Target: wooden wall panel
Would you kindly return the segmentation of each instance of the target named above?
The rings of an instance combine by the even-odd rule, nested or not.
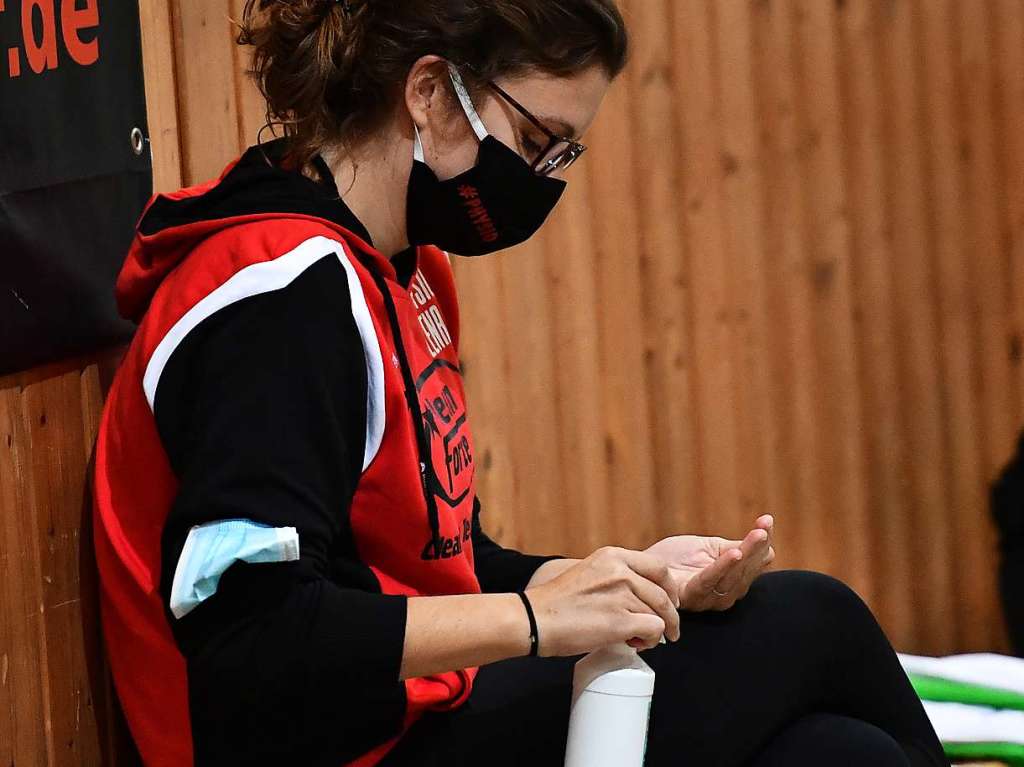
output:
[[[933,321],[942,329],[942,346],[938,353],[945,387],[944,457],[946,462],[946,496],[951,503],[951,537],[961,545],[969,561],[984,555],[988,547],[979,534],[974,516],[985,501],[977,379],[977,359],[976,316],[973,310],[973,258],[969,245],[969,209],[965,204],[967,189],[964,175],[966,156],[962,125],[958,121],[957,97],[963,86],[954,63],[957,52],[955,7],[944,3],[928,14],[917,34],[923,48],[922,66],[931,73],[924,84],[924,123],[933,127],[924,149],[932,224],[928,244],[936,266],[934,291],[937,315]],[[984,580],[989,573],[978,568],[968,568],[953,586],[967,616],[975,612],[976,594],[985,590]],[[961,638],[973,644],[981,640],[983,628],[973,621],[968,625],[961,621],[958,627]]]
[[[770,4],[758,4],[754,10],[754,62],[758,72],[759,162],[762,172],[763,225],[758,244],[764,258],[765,332],[772,345],[764,350],[768,361],[766,377],[759,383],[770,393],[768,420],[775,428],[769,447],[772,455],[763,467],[773,481],[776,494],[766,508],[777,518],[780,553],[802,549],[805,567],[820,568],[835,560],[836,541],[825,533],[824,520],[814,515],[805,520],[791,511],[802,508],[824,508],[825,502],[815,478],[814,464],[803,457],[818,454],[813,382],[815,358],[805,350],[813,349],[809,288],[806,278],[804,233],[805,201],[801,191],[798,157],[800,134],[797,120],[794,59],[791,53],[792,13],[779,12]]]
[[[883,130],[886,169],[885,190],[892,217],[890,228],[893,246],[894,328],[900,360],[899,373],[903,392],[897,403],[903,414],[909,449],[905,465],[910,489],[910,547],[907,553],[916,560],[915,574],[926,568],[929,576],[939,578],[949,565],[948,554],[941,547],[941,530],[928,523],[938,509],[944,509],[947,503],[945,459],[942,436],[940,377],[935,375],[940,357],[937,320],[935,312],[932,241],[929,236],[931,222],[925,164],[928,142],[921,140],[927,123],[920,98],[915,22],[919,17],[911,4],[903,3],[880,8],[876,15],[883,75],[881,86],[887,106]],[[935,612],[934,594],[915,577],[911,580],[912,598],[924,604],[916,622],[917,641],[926,641],[942,617]]]
[[[772,412],[767,403],[772,391],[764,385],[767,375],[767,340],[770,329],[766,308],[766,263],[760,237],[764,229],[763,170],[759,160],[760,146],[757,91],[759,87],[754,40],[755,19],[741,4],[719,4],[714,7],[714,41],[718,72],[715,96],[718,107],[718,156],[722,169],[721,198],[724,261],[730,265],[729,282],[730,299],[717,319],[730,328],[730,360],[734,385],[732,405],[737,502],[732,514],[724,514],[720,520],[706,520],[704,525],[717,524],[738,528],[774,507],[774,473],[765,465],[765,451],[773,438],[774,427],[768,416]],[[689,255],[700,259],[700,251],[694,251]]]
[[[660,0],[636,5],[632,19],[635,32],[648,43],[636,49],[631,67],[622,76],[627,78],[632,131],[629,142],[648,151],[633,151],[635,170],[632,188],[639,248],[636,266],[641,288],[643,335],[643,376],[647,408],[644,418],[659,427],[649,429],[655,514],[661,529],[682,528],[694,522],[699,486],[694,460],[697,435],[692,387],[692,326],[689,320],[690,292],[684,228],[677,204],[683,192],[683,161],[681,157],[680,117],[673,105],[673,95],[680,72],[676,70],[672,41],[673,29],[666,23],[674,0]]]
[[[1019,127],[1024,124],[1024,78],[1019,74],[1024,68],[1024,15],[1020,11],[1020,0],[998,0],[994,19],[995,40],[995,88],[997,111],[996,135],[998,167],[1001,173],[1000,186],[1004,206],[1000,226],[1002,237],[1001,244],[1008,260],[1007,282],[1011,316],[1009,343],[1009,358],[1014,368],[1014,377],[1010,384],[1014,393],[1015,421],[1019,422],[1024,415],[1024,367],[1020,364],[1024,352],[1021,331],[1024,326],[1024,132]]]
[[[154,189],[160,191],[178,189],[182,184],[181,147],[176,82],[177,83],[171,9],[166,0],[140,0],[139,5],[144,65],[146,80],[147,114],[154,171]]]
[[[477,468],[487,527],[497,540],[526,550],[584,555],[606,542],[640,549],[662,535],[691,531],[739,536],[760,512],[777,516],[779,567],[813,567],[844,578],[868,600],[899,650],[933,653],[1008,649],[996,595],[995,533],[986,508],[988,488],[1024,423],[1024,2],[1016,0],[621,0],[635,39],[632,63],[610,93],[561,205],[539,237],[507,255],[456,262],[462,302],[462,352],[478,443]],[[82,514],[84,474],[104,391],[119,352],[0,379],[0,594],[8,620],[0,622],[0,764],[131,764],[99,648],[94,583]],[[266,118],[260,96],[243,72],[249,53],[233,44],[244,0],[141,0],[150,131],[158,191],[206,181],[254,141]]]
[[[238,152],[240,142],[238,81],[241,77],[232,43],[231,8],[228,0],[171,0],[174,33],[179,121],[182,138],[182,153],[184,184],[191,185],[219,176],[224,167]]]
[[[129,765],[131,752],[114,700],[101,648],[85,479],[86,468],[96,433],[103,395],[121,350],[115,350],[0,379],[0,589],[4,618],[0,623],[0,761],[21,767],[40,765]]]
[[[852,254],[859,256],[851,258],[852,318],[860,340],[857,350],[857,385],[860,391],[863,456],[887,456],[887,460],[866,460],[863,493],[868,525],[860,534],[872,554],[861,557],[882,582],[908,583],[915,568],[907,553],[912,538],[908,523],[908,501],[901,467],[908,458],[901,409],[892,394],[900,387],[898,350],[892,331],[894,319],[892,273],[893,250],[888,232],[889,212],[884,199],[885,164],[879,149],[885,109],[878,93],[880,67],[874,52],[876,4],[868,0],[850,3],[848,12],[840,16],[837,46],[845,66],[838,68],[843,97],[841,118],[845,127],[844,160],[847,175],[846,188]],[[872,588],[873,603],[879,617],[890,629],[905,637],[910,636],[915,622],[913,613],[891,591]]]
[[[31,486],[23,480],[28,441],[20,411],[18,392],[5,389],[0,392],[0,436],[4,450],[4,460],[0,462],[0,501],[5,512],[16,508],[20,513],[3,513],[3,542],[1,560],[4,613],[16,615],[19,619],[2,621],[0,672],[3,682],[0,686],[0,709],[4,714],[0,721],[0,757],[8,764],[47,764],[49,750],[45,729],[37,724],[47,721],[49,702],[40,672],[47,666],[44,650],[39,641],[39,591],[42,581],[36,557],[24,558],[16,555],[25,550],[25,541],[34,539],[32,519],[26,511],[34,505],[28,496]]]

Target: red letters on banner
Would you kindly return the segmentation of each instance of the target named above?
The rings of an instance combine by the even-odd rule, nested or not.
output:
[[[28,71],[38,74],[59,68],[61,62],[58,50],[58,22],[65,49],[75,64],[82,66],[90,66],[96,63],[100,57],[98,28],[100,23],[98,0],[20,0],[22,48],[16,45],[7,49],[7,75],[12,78],[22,76],[22,52],[28,62]],[[0,14],[6,10],[7,0],[0,0]],[[58,1],[60,9],[59,19],[55,9]],[[90,30],[96,30],[92,35],[82,35]]]

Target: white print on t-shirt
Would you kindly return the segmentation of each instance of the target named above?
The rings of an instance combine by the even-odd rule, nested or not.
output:
[[[414,305],[421,310],[418,315],[419,323],[426,337],[428,349],[435,358],[448,346],[452,344],[452,339],[436,301],[434,293],[422,272],[417,269],[410,286],[410,292]]]

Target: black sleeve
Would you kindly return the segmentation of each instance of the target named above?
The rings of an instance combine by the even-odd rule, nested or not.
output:
[[[526,554],[514,549],[502,547],[491,539],[482,529],[480,522],[480,513],[481,507],[479,498],[475,498],[472,519],[472,535],[474,555],[474,569],[483,593],[497,593],[514,592],[524,590],[528,582],[540,565],[551,560],[568,558],[560,555],[536,555]]]
[[[336,256],[326,254],[283,288],[244,298],[217,311],[191,331],[175,349],[161,375],[154,404],[158,430],[180,485],[162,536],[161,593],[172,632],[187,662],[190,711],[197,766],[247,764],[343,764],[397,733],[405,710],[405,689],[399,675],[404,645],[407,597],[382,594],[376,577],[355,555],[347,515],[362,468],[366,424],[367,380],[363,347],[352,314],[346,275]],[[295,526],[299,536],[300,560],[292,562],[232,565],[223,575],[215,593],[179,620],[168,609],[172,578],[190,526],[230,518],[245,518],[275,526]]]

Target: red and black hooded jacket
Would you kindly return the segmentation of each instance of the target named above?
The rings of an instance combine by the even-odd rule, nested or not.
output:
[[[376,765],[424,712],[458,708],[470,695],[476,667],[399,681],[409,596],[520,590],[546,557],[499,547],[482,532],[474,486],[474,452],[458,358],[459,321],[455,286],[447,255],[435,247],[413,247],[388,260],[328,180],[319,183],[286,166],[283,139],[250,148],[214,181],[150,199],[115,287],[119,311],[139,325],[107,396],[96,447],[94,517],[103,624],[117,690],[143,761],[156,767],[247,764]],[[170,586],[190,528],[213,521],[238,518],[298,531],[300,555],[296,561],[234,564],[223,573],[215,593],[179,619],[169,611]]]

